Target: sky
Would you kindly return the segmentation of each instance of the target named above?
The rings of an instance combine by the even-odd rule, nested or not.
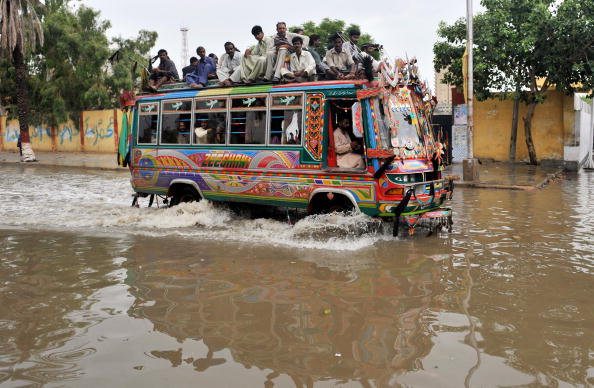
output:
[[[224,51],[223,43],[231,40],[242,52],[256,42],[250,32],[253,25],[261,25],[266,34],[274,34],[276,21],[284,21],[289,26],[299,25],[307,21],[319,22],[326,17],[343,20],[348,24],[354,23],[360,25],[362,33],[369,33],[377,43],[383,44],[386,54],[393,59],[399,56],[417,57],[422,79],[428,80],[433,89],[434,77],[432,48],[437,39],[436,32],[440,21],[451,23],[466,15],[466,0],[445,1],[441,0],[378,0],[367,3],[363,1],[341,1],[301,0],[289,2],[263,0],[257,1],[231,1],[227,3],[213,0],[174,0],[166,1],[144,0],[79,0],[82,4],[101,11],[101,17],[110,21],[112,26],[108,33],[109,37],[118,36],[129,38],[136,36],[139,30],[145,29],[157,31],[159,35],[153,55],[161,48],[166,49],[179,70],[187,64],[180,65],[182,42],[180,27],[188,27],[188,49],[190,56],[195,55],[196,46],[205,46],[207,53],[213,52],[220,57]],[[476,12],[478,0],[474,0]]]

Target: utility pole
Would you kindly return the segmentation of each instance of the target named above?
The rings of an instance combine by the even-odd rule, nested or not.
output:
[[[467,0],[467,33],[468,55],[468,59],[467,63],[468,67],[467,72],[468,79],[467,84],[467,150],[468,158],[463,161],[463,179],[466,181],[478,181],[479,177],[478,168],[478,160],[474,159],[473,144],[474,123],[473,100],[474,99],[473,92],[473,17],[472,0]]]
[[[188,50],[188,42],[187,38],[188,32],[189,31],[188,27],[181,27],[180,30],[182,34],[181,57],[181,59],[180,64],[178,68],[180,69],[187,65],[188,57],[189,57]]]

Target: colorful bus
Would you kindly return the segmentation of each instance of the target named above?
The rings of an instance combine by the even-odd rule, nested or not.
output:
[[[138,196],[157,195],[166,197],[171,205],[203,199],[214,201],[227,201],[305,209],[311,214],[339,211],[354,211],[395,221],[394,235],[398,233],[398,224],[401,220],[413,227],[420,218],[432,219],[449,226],[452,210],[442,207],[452,193],[452,184],[442,176],[443,166],[440,159],[440,144],[435,142],[429,119],[430,107],[417,85],[404,85],[388,88],[361,80],[205,88],[200,90],[169,90],[136,98],[133,114],[130,166],[132,187]],[[349,120],[348,134],[358,143],[365,168],[343,168],[338,165],[334,142],[334,131],[342,117]]]

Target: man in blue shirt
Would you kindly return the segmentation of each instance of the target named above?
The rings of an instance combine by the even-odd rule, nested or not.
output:
[[[216,65],[213,59],[206,56],[205,48],[201,46],[196,49],[199,59],[196,65],[194,72],[188,74],[186,78],[186,83],[192,88],[197,89],[205,87],[208,85],[208,79],[216,78]]]

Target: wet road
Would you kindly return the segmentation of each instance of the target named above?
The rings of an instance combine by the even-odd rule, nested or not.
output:
[[[128,175],[111,172],[1,166],[5,193],[0,208],[0,386],[34,385],[85,387],[109,386],[290,387],[294,386],[409,387],[559,387],[594,386],[594,173],[572,174],[538,192],[457,189],[452,204],[455,214],[454,232],[393,240],[390,232],[364,216],[305,218],[292,227],[280,220],[243,218],[206,202],[169,209],[131,209]]]

